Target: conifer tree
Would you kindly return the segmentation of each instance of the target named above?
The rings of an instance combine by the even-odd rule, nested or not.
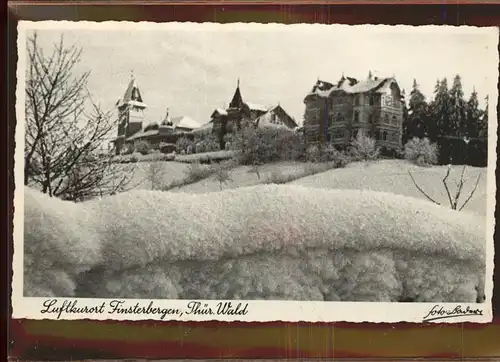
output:
[[[485,104],[485,109],[483,112],[482,119],[480,123],[480,129],[487,138],[488,124],[488,114],[489,100],[489,96],[488,94],[485,98],[485,100],[486,106]]]
[[[447,136],[451,136],[464,137],[466,130],[467,105],[464,99],[464,95],[460,75],[457,74],[454,79],[452,87],[449,92],[449,127],[446,133]]]
[[[482,113],[479,108],[478,95],[474,88],[468,101],[467,102],[466,130],[466,134],[471,138],[475,138],[479,137],[479,133],[481,126],[481,119]]]
[[[443,78],[441,81],[437,81],[434,92],[434,99],[431,104],[431,116],[427,124],[427,131],[431,140],[435,140],[445,135],[450,134],[449,113],[449,109],[450,101],[447,79]]]
[[[427,115],[427,110],[428,106],[424,96],[419,89],[419,86],[416,80],[414,79],[411,92],[410,93],[408,115],[406,119],[405,130],[403,143],[415,137],[421,138],[426,135],[425,126]]]

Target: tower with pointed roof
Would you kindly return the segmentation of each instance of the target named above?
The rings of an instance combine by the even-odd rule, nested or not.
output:
[[[244,104],[241,93],[240,88],[240,82],[238,78],[237,83],[237,87],[234,94],[229,106],[230,109],[240,109],[242,108]]]
[[[148,107],[143,101],[142,96],[135,78],[132,73],[130,81],[122,98],[118,100],[116,105],[118,112],[118,132],[116,142],[115,140],[116,151],[118,154],[126,138],[138,132],[142,129],[144,120],[144,110]]]

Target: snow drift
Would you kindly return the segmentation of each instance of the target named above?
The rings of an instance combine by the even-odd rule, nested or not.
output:
[[[251,187],[206,194],[189,194],[139,190],[78,204],[54,200],[30,190],[26,190],[25,206],[25,295],[73,295],[83,297],[97,297],[175,299],[276,299],[301,300],[473,302],[484,299],[485,251],[485,221],[482,217],[450,210],[426,201],[392,194],[371,191],[311,189],[299,186],[260,185]]]

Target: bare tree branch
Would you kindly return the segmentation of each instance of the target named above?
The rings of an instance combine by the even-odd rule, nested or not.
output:
[[[460,180],[457,185],[457,190],[455,195],[454,202],[452,206],[452,209],[456,210],[458,206],[458,201],[460,198],[461,194],[464,184],[465,181],[464,176],[466,166],[465,166],[462,168]]]
[[[422,193],[427,199],[434,203],[438,205],[440,205],[440,203],[436,201],[427,194],[423,189],[419,187],[412,175],[410,171],[408,171],[409,175],[418,191]]]
[[[451,171],[451,167],[448,167],[447,170],[446,174],[442,181],[446,191],[449,201],[451,208],[453,208],[453,204],[454,204],[446,181],[449,176]]]
[[[462,210],[468,203],[471,199],[472,197],[475,193],[478,186],[479,181],[481,176],[479,173],[474,187],[469,195],[462,206],[460,207],[459,211],[463,211]]]
[[[25,120],[26,124],[25,141],[25,185],[38,186],[44,192],[50,195],[72,200],[81,200],[109,193],[114,193],[125,188],[132,177],[132,172],[120,172],[120,168],[113,164],[111,154],[102,156],[100,150],[111,134],[114,124],[110,112],[103,112],[93,99],[87,88],[87,82],[91,72],[76,73],[76,67],[81,61],[82,49],[75,46],[66,46],[63,36],[46,55],[38,43],[38,36],[35,32],[27,41],[28,66],[26,72],[25,97]]]

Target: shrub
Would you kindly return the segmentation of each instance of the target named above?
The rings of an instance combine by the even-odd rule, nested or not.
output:
[[[185,171],[186,177],[186,182],[189,183],[193,183],[201,180],[208,177],[209,176],[213,173],[213,171],[210,167],[205,165],[201,165],[200,163],[190,163],[188,167]]]
[[[133,153],[134,151],[134,145],[129,143],[126,143],[123,148],[121,152],[122,155],[128,155]]]
[[[273,147],[271,138],[265,139],[265,134],[253,128],[245,128],[233,135],[233,142],[234,148],[240,150],[240,162],[244,164],[262,164],[267,162],[273,158],[272,151]]]
[[[149,143],[143,140],[139,140],[134,143],[134,152],[137,152],[143,155],[150,153],[151,149],[151,147]]]
[[[214,174],[217,181],[219,181],[221,191],[223,188],[223,184],[229,181],[232,181],[231,176],[231,171],[234,166],[233,162],[229,161],[227,161],[214,164],[211,166],[211,170],[213,174]]]
[[[374,139],[366,136],[359,132],[357,136],[353,141],[350,149],[350,153],[354,160],[361,161],[372,161],[378,159],[380,155],[380,149],[376,148],[376,144]]]
[[[337,167],[336,162],[332,161],[333,162],[315,163],[304,163],[301,172],[297,172],[289,174],[284,174],[280,169],[274,169],[264,183],[269,184],[285,184],[290,182],[307,176],[314,175],[319,173],[324,172]]]
[[[168,154],[173,153],[176,149],[176,145],[172,143],[162,142],[160,142],[159,146],[159,150],[161,153]]]
[[[215,134],[211,132],[203,132],[201,133],[196,133],[194,136],[194,145],[193,149],[194,153],[198,153],[213,152],[220,150],[220,145],[218,140]]]
[[[320,158],[322,162],[334,163],[334,167],[341,168],[345,167],[349,162],[350,164],[351,158],[346,153],[338,150],[332,145],[328,144],[320,149]]]
[[[300,137],[300,135],[290,130],[279,128],[256,128],[248,127],[232,135],[232,148],[240,151],[240,162],[244,164],[260,164],[283,160],[293,160],[299,158],[301,154],[302,143]]]
[[[161,190],[163,187],[163,183],[162,181],[163,177],[162,168],[162,164],[159,162],[150,162],[147,170],[146,177],[147,181],[149,181],[152,190]]]
[[[334,167],[344,167],[351,162],[351,157],[344,152],[336,149],[333,145],[328,144],[320,146],[313,145],[307,148],[305,160],[311,163],[333,163]]]
[[[130,162],[138,162],[140,158],[141,154],[136,153],[135,151],[130,157],[130,159],[129,157]]]
[[[285,184],[294,180],[298,178],[302,177],[302,175],[296,176],[298,175],[290,174],[284,174],[282,171],[278,169],[274,169],[264,183],[269,184]]]
[[[303,139],[301,135],[291,130],[285,129],[275,129],[276,137],[277,155],[280,160],[297,160],[303,157],[305,148],[305,144]]]
[[[319,147],[315,145],[311,145],[313,146],[309,146],[306,151],[306,157],[305,157],[307,162],[314,162],[312,163],[320,162],[321,160],[321,152]]]
[[[336,163],[334,162],[329,162],[325,163],[308,163],[304,165],[304,171],[302,177],[313,175],[323,172],[327,171],[333,168],[336,168]]]
[[[429,139],[425,138],[421,139],[417,138],[414,138],[405,144],[404,151],[404,155],[405,159],[410,161],[418,165],[422,166],[429,165],[433,165],[437,163],[438,159],[438,149],[436,144],[430,143]]]
[[[182,137],[181,137],[177,140],[175,145],[176,149],[176,152],[180,153],[184,152],[185,153],[190,153],[187,151],[191,148],[192,149],[194,144],[193,141],[188,138],[184,136]]]

